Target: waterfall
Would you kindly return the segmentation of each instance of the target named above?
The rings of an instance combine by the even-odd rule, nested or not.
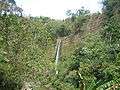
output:
[[[58,69],[57,69],[60,58],[61,54],[62,41],[61,39],[57,39],[56,49],[55,52],[56,50],[55,57],[55,61],[56,69],[55,67],[56,71],[56,74],[58,74]]]

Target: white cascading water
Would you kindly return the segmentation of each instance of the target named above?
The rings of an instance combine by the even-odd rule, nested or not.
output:
[[[60,59],[60,55],[62,43],[62,40],[60,39],[57,40],[56,49],[55,60],[56,70],[56,74],[58,74],[58,70],[57,67]]]

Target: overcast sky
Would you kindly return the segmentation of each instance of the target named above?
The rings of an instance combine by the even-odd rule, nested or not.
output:
[[[86,9],[87,9],[91,11],[92,13],[94,12],[101,11],[102,5],[101,7],[100,0],[15,0],[18,6],[22,7],[24,11],[24,12],[26,15],[37,16],[46,16],[57,19],[62,19],[66,17],[66,16],[65,12],[70,9],[71,10],[76,9],[80,9],[83,5],[85,8]]]

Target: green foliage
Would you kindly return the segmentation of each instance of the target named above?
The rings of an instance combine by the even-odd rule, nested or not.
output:
[[[103,35],[104,38],[105,36],[106,42],[107,42],[111,44],[114,43],[114,44],[118,44],[119,43],[120,33],[119,28],[120,30],[120,17],[119,19],[120,16],[118,15],[112,17],[111,18],[106,24],[104,28]]]
[[[119,28],[120,30],[120,17],[119,19],[120,15],[120,12],[119,14],[120,10],[119,11],[120,7],[120,1],[118,0],[106,0],[103,2],[104,6],[104,11],[105,17],[107,17],[106,21],[104,26],[103,37],[105,37],[106,41],[110,44],[114,44],[112,43],[117,44],[119,43],[120,33]]]
[[[0,90],[9,90],[7,89],[12,90],[19,90],[21,88],[21,84],[14,81],[15,80],[8,79],[10,78],[6,75],[4,70],[0,69]]]
[[[108,18],[112,17],[113,16],[120,13],[120,1],[118,0],[103,0],[103,6],[104,4],[103,9],[104,13],[106,14]]]
[[[44,56],[46,55],[47,49],[53,42],[50,33],[48,33],[46,29],[42,23],[36,22],[35,22],[31,20],[13,15],[9,15],[7,16],[1,16],[0,19],[1,26],[0,29],[0,38],[1,36],[0,45],[0,64],[0,68],[3,68],[7,72],[9,77],[16,81],[32,81],[39,80],[38,76],[40,76],[40,74],[42,71],[42,69],[49,68],[46,64],[47,63],[52,62],[50,61],[44,61]],[[5,66],[11,66],[7,69],[6,69],[7,67]]]
[[[60,74],[62,78],[57,78],[59,79],[64,83],[68,83],[75,88],[80,88],[81,82],[80,84],[81,79],[79,78],[78,80],[78,75],[74,72],[78,70],[80,73],[82,77],[84,82],[85,82],[86,90],[104,90],[114,85],[115,84],[119,83],[120,76],[119,72],[118,60],[116,57],[113,59],[110,58],[111,54],[111,51],[108,50],[112,49],[109,45],[108,43],[108,46],[104,40],[102,40],[100,33],[96,32],[98,33],[89,33],[85,39],[83,39],[82,43],[81,43],[79,48],[75,50],[74,54],[71,57],[67,58],[61,63],[63,65],[60,65]],[[119,54],[117,57],[119,58]],[[69,86],[68,88],[70,88]]]

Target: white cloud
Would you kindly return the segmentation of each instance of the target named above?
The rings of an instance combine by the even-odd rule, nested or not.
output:
[[[66,11],[69,9],[78,9],[82,7],[80,6],[84,6],[87,10],[88,9],[92,12],[100,11],[101,9],[99,3],[97,3],[101,0],[16,0],[17,3],[20,7],[21,5],[24,10],[25,14],[28,14],[26,15],[31,14],[33,16],[46,16],[58,19],[61,19],[66,17],[65,12]]]

